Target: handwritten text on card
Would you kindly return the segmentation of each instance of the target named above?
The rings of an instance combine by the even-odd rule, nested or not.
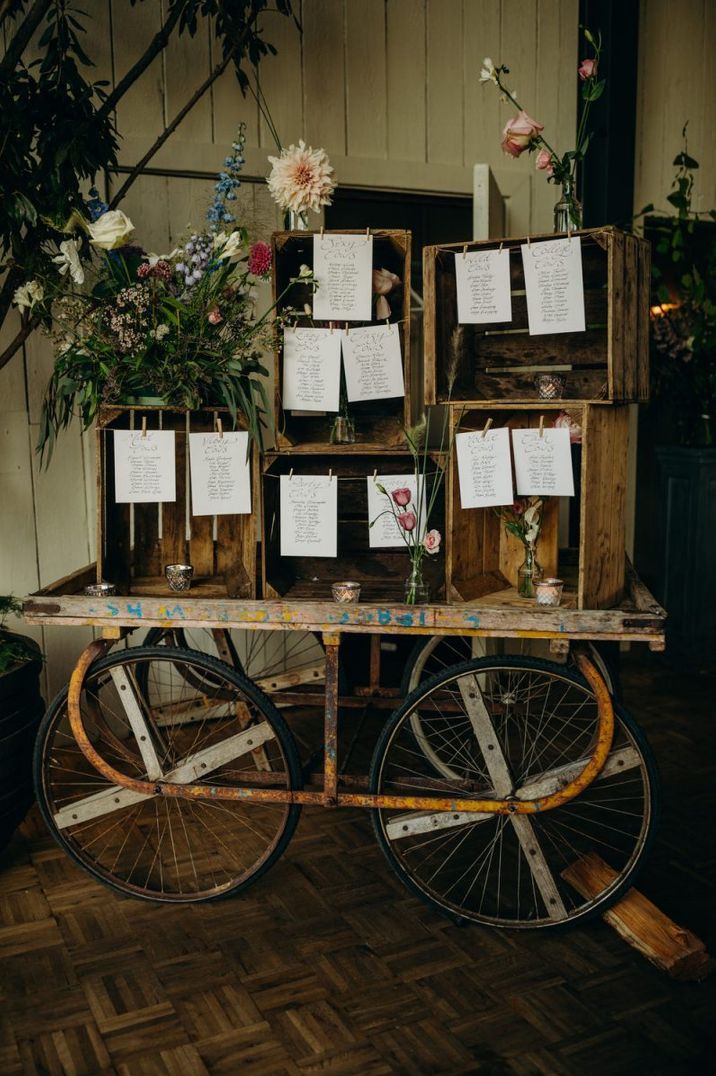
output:
[[[484,324],[508,322],[512,320],[512,312],[510,278],[510,255],[508,250],[482,250],[455,254],[455,262],[457,293],[458,322],[462,324]]]
[[[142,430],[114,430],[115,467],[115,499],[117,503],[147,503],[174,502],[176,498],[175,473],[175,440],[174,431]]]
[[[282,556],[337,557],[337,490],[338,482],[336,476],[308,475],[280,475],[280,548]]]
[[[313,262],[314,276],[318,285],[314,298],[314,318],[324,320],[351,321],[370,321],[372,316],[372,259],[373,243],[372,236],[339,234],[313,236]]]
[[[340,381],[341,332],[328,329],[297,328],[285,330],[283,353],[283,405],[286,410],[323,411],[339,411]]]
[[[196,516],[251,513],[250,467],[247,458],[248,432],[243,431],[231,431],[221,435],[217,433],[190,433],[190,457],[192,514]]]
[[[574,496],[574,486],[569,435],[569,430],[565,428],[552,428],[541,431],[534,429],[513,429],[512,436],[517,491],[520,496],[537,495]]]
[[[395,325],[382,325],[353,329],[341,336],[348,402],[399,397],[405,395],[399,330]]]
[[[461,507],[465,509],[507,505],[514,501],[512,478],[509,435],[507,427],[487,431],[483,437],[482,431],[457,433],[455,439],[459,477]]]
[[[580,237],[576,237],[521,245],[525,282],[530,335],[585,331],[585,311]]]
[[[390,475],[377,475],[375,481],[372,476],[367,478],[369,533],[369,548],[401,547],[405,544],[400,527],[390,507],[391,499],[378,489],[379,484],[390,494],[396,489],[409,489],[411,496],[410,502],[405,506],[392,505],[396,514],[411,512],[417,517],[417,495],[418,485],[415,474]],[[421,474],[420,478],[421,500],[420,522],[416,529],[418,535],[422,535],[425,527],[424,478]]]

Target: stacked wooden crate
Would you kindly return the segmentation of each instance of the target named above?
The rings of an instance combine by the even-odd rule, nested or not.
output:
[[[619,602],[624,587],[628,426],[628,403],[648,398],[648,311],[650,252],[647,242],[612,227],[574,232],[581,240],[586,332],[529,336],[523,269],[519,251],[526,238],[428,247],[424,252],[424,330],[425,340],[424,389],[426,403],[450,405],[453,430],[482,429],[490,417],[494,427],[527,427],[551,424],[562,409],[582,431],[581,449],[574,450],[578,545],[559,550],[559,506],[555,499],[547,500],[537,556],[544,571],[567,580],[565,603],[582,608],[607,608]],[[447,501],[447,600],[469,601],[489,596],[499,601],[513,600],[515,575],[524,553],[518,540],[507,534],[494,509],[461,509],[455,460],[450,460]],[[458,325],[455,256],[458,252],[509,248],[513,320],[508,324]],[[564,377],[563,399],[552,401],[538,399],[534,376],[551,371]],[[532,243],[555,236],[530,237]]]

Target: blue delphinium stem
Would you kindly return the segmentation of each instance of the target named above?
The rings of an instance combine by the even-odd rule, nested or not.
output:
[[[239,175],[245,162],[244,152],[246,137],[245,125],[242,121],[239,126],[236,138],[232,145],[232,153],[225,158],[224,166],[215,185],[215,194],[207,213],[207,218],[210,224],[211,232],[216,234],[224,225],[235,223],[235,218],[227,204],[236,200],[236,192],[241,184]]]

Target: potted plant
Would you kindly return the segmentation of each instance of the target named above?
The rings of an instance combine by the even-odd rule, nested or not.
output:
[[[42,667],[42,656],[39,648],[33,640],[6,628],[7,615],[21,612],[20,604],[10,597],[0,597],[0,848],[5,846],[33,800],[31,759],[36,731],[44,710],[44,705],[40,692],[40,674]]]

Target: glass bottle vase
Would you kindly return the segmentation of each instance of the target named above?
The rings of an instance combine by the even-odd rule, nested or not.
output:
[[[288,231],[305,231],[309,230],[308,215],[306,211],[287,210],[284,219],[284,228]]]
[[[535,583],[542,577],[543,573],[541,568],[537,561],[534,543],[524,543],[525,558],[517,573],[517,589],[519,596],[527,598],[536,598],[536,593]]]
[[[422,565],[417,562],[411,562],[411,568],[409,576],[405,579],[405,600],[406,604],[426,604],[429,600],[429,585],[425,580],[423,576]]]
[[[583,214],[582,206],[576,196],[576,187],[574,177],[568,177],[562,182],[561,191],[561,196],[554,208],[554,233],[564,233],[582,228]]]

